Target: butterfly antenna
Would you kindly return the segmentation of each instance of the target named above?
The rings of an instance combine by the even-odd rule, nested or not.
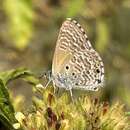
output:
[[[49,71],[45,71],[40,74],[39,79],[43,78],[47,78],[48,80],[48,81],[44,88],[47,88],[52,80],[52,73],[49,69]]]

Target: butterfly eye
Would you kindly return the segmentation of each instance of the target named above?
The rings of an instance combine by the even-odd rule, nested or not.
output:
[[[98,69],[95,70],[97,71],[95,72],[100,73],[100,70]]]

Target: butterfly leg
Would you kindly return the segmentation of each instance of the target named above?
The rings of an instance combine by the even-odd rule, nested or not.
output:
[[[55,93],[58,94],[59,92],[59,86],[58,88],[57,86],[56,91]]]
[[[53,82],[54,94],[56,91],[56,86],[54,82]]]
[[[47,88],[52,80],[52,76],[51,71],[47,71],[46,73],[46,71],[42,73],[39,77],[39,78],[43,78],[44,77],[48,79],[49,80],[45,86],[44,88]]]
[[[72,89],[69,89],[72,102],[74,102],[72,91]]]
[[[44,88],[47,88],[49,85],[51,81],[50,79],[45,86]]]

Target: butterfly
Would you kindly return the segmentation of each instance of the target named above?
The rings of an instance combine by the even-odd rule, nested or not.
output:
[[[52,68],[52,78],[53,84],[59,87],[60,88],[65,88],[65,89],[70,91],[71,96],[72,98],[72,89],[76,89],[87,90],[96,91],[104,85],[104,66],[101,58],[97,52],[95,51],[90,42],[84,30],[78,22],[70,18],[67,18],[63,23],[60,29],[59,35],[56,44],[56,46],[53,59]]]

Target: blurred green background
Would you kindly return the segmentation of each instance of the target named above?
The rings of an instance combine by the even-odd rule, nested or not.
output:
[[[1,0],[0,7],[0,71],[3,71],[19,67],[26,67],[32,70],[36,73],[42,72],[44,70],[50,70],[51,68],[52,60],[56,42],[58,35],[59,30],[63,21],[68,17],[76,19],[82,26],[85,30],[94,48],[98,51],[102,58],[104,63],[105,69],[105,86],[103,94],[105,99],[112,101],[119,100],[126,104],[130,109],[130,0]],[[31,95],[31,92],[26,89],[30,89],[22,86],[25,86],[20,82],[16,82],[15,85],[17,87],[12,87],[14,93],[22,92],[26,95]]]

